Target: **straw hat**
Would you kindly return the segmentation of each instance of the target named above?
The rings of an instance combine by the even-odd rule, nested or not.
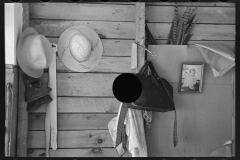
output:
[[[42,35],[37,33],[37,32],[34,28],[30,27],[29,27],[24,30],[18,42],[16,50],[16,55],[18,63],[23,71],[24,72],[31,77],[36,78],[37,78],[41,77],[43,73],[45,68],[49,67],[49,65],[52,59],[53,54],[51,45],[47,38],[46,37]]]
[[[76,26],[69,28],[62,33],[58,41],[58,55],[61,61],[65,66],[71,70],[79,72],[85,72],[89,71],[99,64],[100,61],[102,56],[103,50],[103,46],[100,38],[96,32],[89,28],[84,26]]]

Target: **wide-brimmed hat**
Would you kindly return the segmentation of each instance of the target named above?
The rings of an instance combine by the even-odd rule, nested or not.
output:
[[[87,72],[91,70],[96,66],[98,65],[101,59],[103,51],[103,46],[100,38],[96,32],[90,28],[89,28],[85,26],[75,26],[69,28],[62,33],[58,41],[57,47],[58,49],[58,55],[61,61],[65,66],[71,70],[79,72]]]
[[[34,78],[38,78],[42,76],[44,69],[48,67],[52,59],[53,54],[51,45],[48,39],[44,36],[38,33],[34,28],[30,27],[28,27],[22,33],[17,45],[16,50],[16,55],[18,63],[23,71],[24,72],[28,75]]]

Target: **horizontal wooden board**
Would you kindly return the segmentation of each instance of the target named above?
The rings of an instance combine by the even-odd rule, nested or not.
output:
[[[207,43],[222,44],[226,44],[233,52],[235,49],[235,41],[189,41],[188,44],[196,44]],[[165,40],[156,40],[158,45],[164,44],[168,43],[167,42],[166,38]]]
[[[201,23],[220,24],[235,24],[235,8],[233,7],[201,7],[201,6],[197,8],[195,12],[196,14],[195,19],[198,19],[197,23]],[[173,6],[146,6],[146,20],[149,22],[172,22],[172,21],[174,17],[174,13],[175,7]],[[178,13],[179,17],[183,17],[182,16],[187,7],[179,6],[178,9]],[[193,6],[192,9],[194,8]]]
[[[58,131],[57,135],[57,139],[58,149],[65,148],[76,148],[95,147],[113,147],[113,142],[111,138],[110,134],[108,130],[87,130],[85,131]],[[45,131],[28,131],[28,148],[45,148]]]
[[[55,20],[42,20],[30,19],[29,26],[35,28],[36,30],[39,34],[43,34],[45,36],[59,37],[64,31],[70,27],[75,26],[81,25],[86,26],[94,30],[100,37],[101,38],[109,38],[130,39],[135,39],[135,22],[117,22],[97,21],[75,21]]]
[[[59,19],[80,20],[86,20],[91,21],[89,20],[111,21],[135,21],[135,5],[119,5],[111,4],[113,5],[98,4],[94,4],[74,3],[30,3],[30,18],[52,19]]]
[[[235,7],[235,3],[231,2],[231,3],[226,2],[228,3],[214,2],[202,2],[201,1],[200,6],[213,7],[219,6],[220,8],[220,6],[223,7],[223,6],[226,7]],[[175,4],[175,2],[148,2],[147,1],[146,6],[149,5],[154,5],[169,6],[174,6]],[[191,2],[178,2],[177,4],[180,6],[187,6],[191,4]],[[193,6],[195,6],[199,4],[200,3],[193,3]]]
[[[114,98],[114,96],[112,90],[112,86],[114,81],[116,77],[120,75],[121,74],[113,74],[105,73],[107,74],[101,73],[57,73],[57,96],[82,96],[87,97],[91,96],[100,97],[110,97]],[[43,75],[43,79],[46,80],[46,74],[48,74],[49,73],[44,73]]]
[[[113,97],[112,86],[115,79],[119,74],[108,74],[80,73],[57,73],[57,92],[58,96],[101,96],[99,97],[109,96]]]
[[[210,6],[214,7],[217,6],[234,7],[235,5],[236,4],[232,2],[228,3],[230,2],[223,3],[225,2],[201,2],[201,6],[205,6],[209,7]],[[174,6],[175,4],[175,2],[161,2],[158,1],[154,2],[145,2],[146,6],[150,5],[154,5],[169,6]],[[95,4],[100,4],[104,3],[106,5],[120,4],[123,5],[135,4],[138,2],[91,2]],[[191,4],[191,2],[178,2],[177,4],[180,6],[186,6]],[[198,5],[198,3],[193,3],[193,7],[194,6]]]
[[[185,62],[205,63],[203,77],[203,84],[216,85],[216,84],[227,85],[232,85],[233,76],[235,71],[235,68],[227,72],[224,76],[220,77],[214,78],[212,71],[210,67],[206,62],[201,54],[198,49],[192,46],[175,45],[171,45],[169,48],[170,45],[150,45],[148,49],[154,52],[159,56],[156,57],[148,56],[148,60],[152,61],[159,76],[164,78],[171,82],[175,83],[179,83],[181,72],[181,65],[184,61]]]
[[[89,114],[83,113],[85,114],[58,114],[57,117],[58,120],[57,127],[59,131],[62,130],[68,130],[95,129],[108,129],[108,124],[111,120],[112,119],[118,115],[116,114]],[[29,114],[29,118],[28,129],[29,131],[38,130],[45,130],[44,125],[45,127],[45,114]]]
[[[96,67],[89,71],[90,72],[108,72],[121,73],[125,72],[126,73],[130,73],[132,72],[131,67],[131,57],[102,57],[99,63]],[[77,71],[73,71],[66,67],[61,61],[58,56],[56,56],[57,60],[57,72],[75,72]]]
[[[192,29],[191,32],[193,35],[190,39],[191,40],[235,40],[236,31],[235,30],[235,25],[221,25],[203,24],[195,24]],[[169,30],[170,32],[171,23],[149,23],[147,24],[152,35],[153,35],[154,39],[166,39],[168,38]]]
[[[103,46],[104,50],[103,52],[103,56],[131,56],[131,45],[133,42],[133,40],[124,40],[108,39],[101,39]],[[58,38],[55,38],[47,37],[50,42],[53,43],[57,44],[58,42]]]
[[[74,97],[58,97],[57,100],[57,106],[58,104],[57,112],[60,113],[117,113],[119,109],[120,103],[116,98],[94,98]],[[33,112],[28,112],[31,113],[46,113],[46,104],[44,104],[37,110]]]
[[[55,150],[50,149],[49,152],[49,157],[119,157],[119,156],[116,151],[116,149],[112,148],[89,148],[85,149],[58,149],[54,151]],[[28,157],[45,157],[45,149],[28,149]],[[132,157],[132,156],[127,150],[126,153],[122,156],[125,157]]]

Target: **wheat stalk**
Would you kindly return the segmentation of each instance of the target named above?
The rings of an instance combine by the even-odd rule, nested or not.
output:
[[[174,24],[174,18],[173,21],[172,21],[170,30],[167,42],[167,44],[170,44],[170,40],[173,34],[173,24],[174,26],[173,22]]]
[[[195,24],[197,21],[197,20],[193,23],[192,23],[196,15],[197,14],[194,14],[197,8],[200,4],[200,3],[193,9],[191,8],[192,4],[194,3],[191,3],[191,5],[188,5],[181,18],[179,20],[178,16],[177,7],[177,3],[175,6],[174,14],[174,18],[171,25],[170,32],[168,38],[167,44],[175,44],[179,45],[183,44],[187,44],[187,41],[191,38],[192,34],[189,34],[192,28]]]
[[[178,31],[177,28],[178,23],[177,25],[178,22],[178,9],[177,11],[178,7],[176,3],[175,7],[175,11],[174,9],[175,14],[173,24],[173,44],[176,44]]]

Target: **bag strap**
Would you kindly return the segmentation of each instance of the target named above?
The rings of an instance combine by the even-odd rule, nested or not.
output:
[[[176,109],[174,110],[175,112],[175,116],[174,123],[173,136],[173,142],[175,148],[178,142],[177,129],[177,118]]]
[[[164,88],[168,95],[171,99],[173,101],[171,94],[172,93],[169,93],[168,89],[167,89],[162,80],[163,79],[159,77],[156,71],[152,62],[150,61],[149,65],[151,72],[151,73],[153,76],[154,77],[159,80],[162,84],[162,85]]]
[[[152,79],[156,80],[154,79],[159,79],[168,95],[170,98],[172,97],[166,88],[161,78],[159,78],[159,77],[152,63],[153,62],[149,62],[149,66],[151,71],[151,75],[152,74],[154,78]],[[174,122],[173,137],[173,142],[175,148],[178,142],[177,131],[177,118],[176,109],[174,110],[175,114]],[[172,101],[174,100],[172,99],[171,99]]]
[[[151,61],[146,61],[142,68],[141,69],[138,73],[141,74],[143,74],[146,70],[150,62]]]

